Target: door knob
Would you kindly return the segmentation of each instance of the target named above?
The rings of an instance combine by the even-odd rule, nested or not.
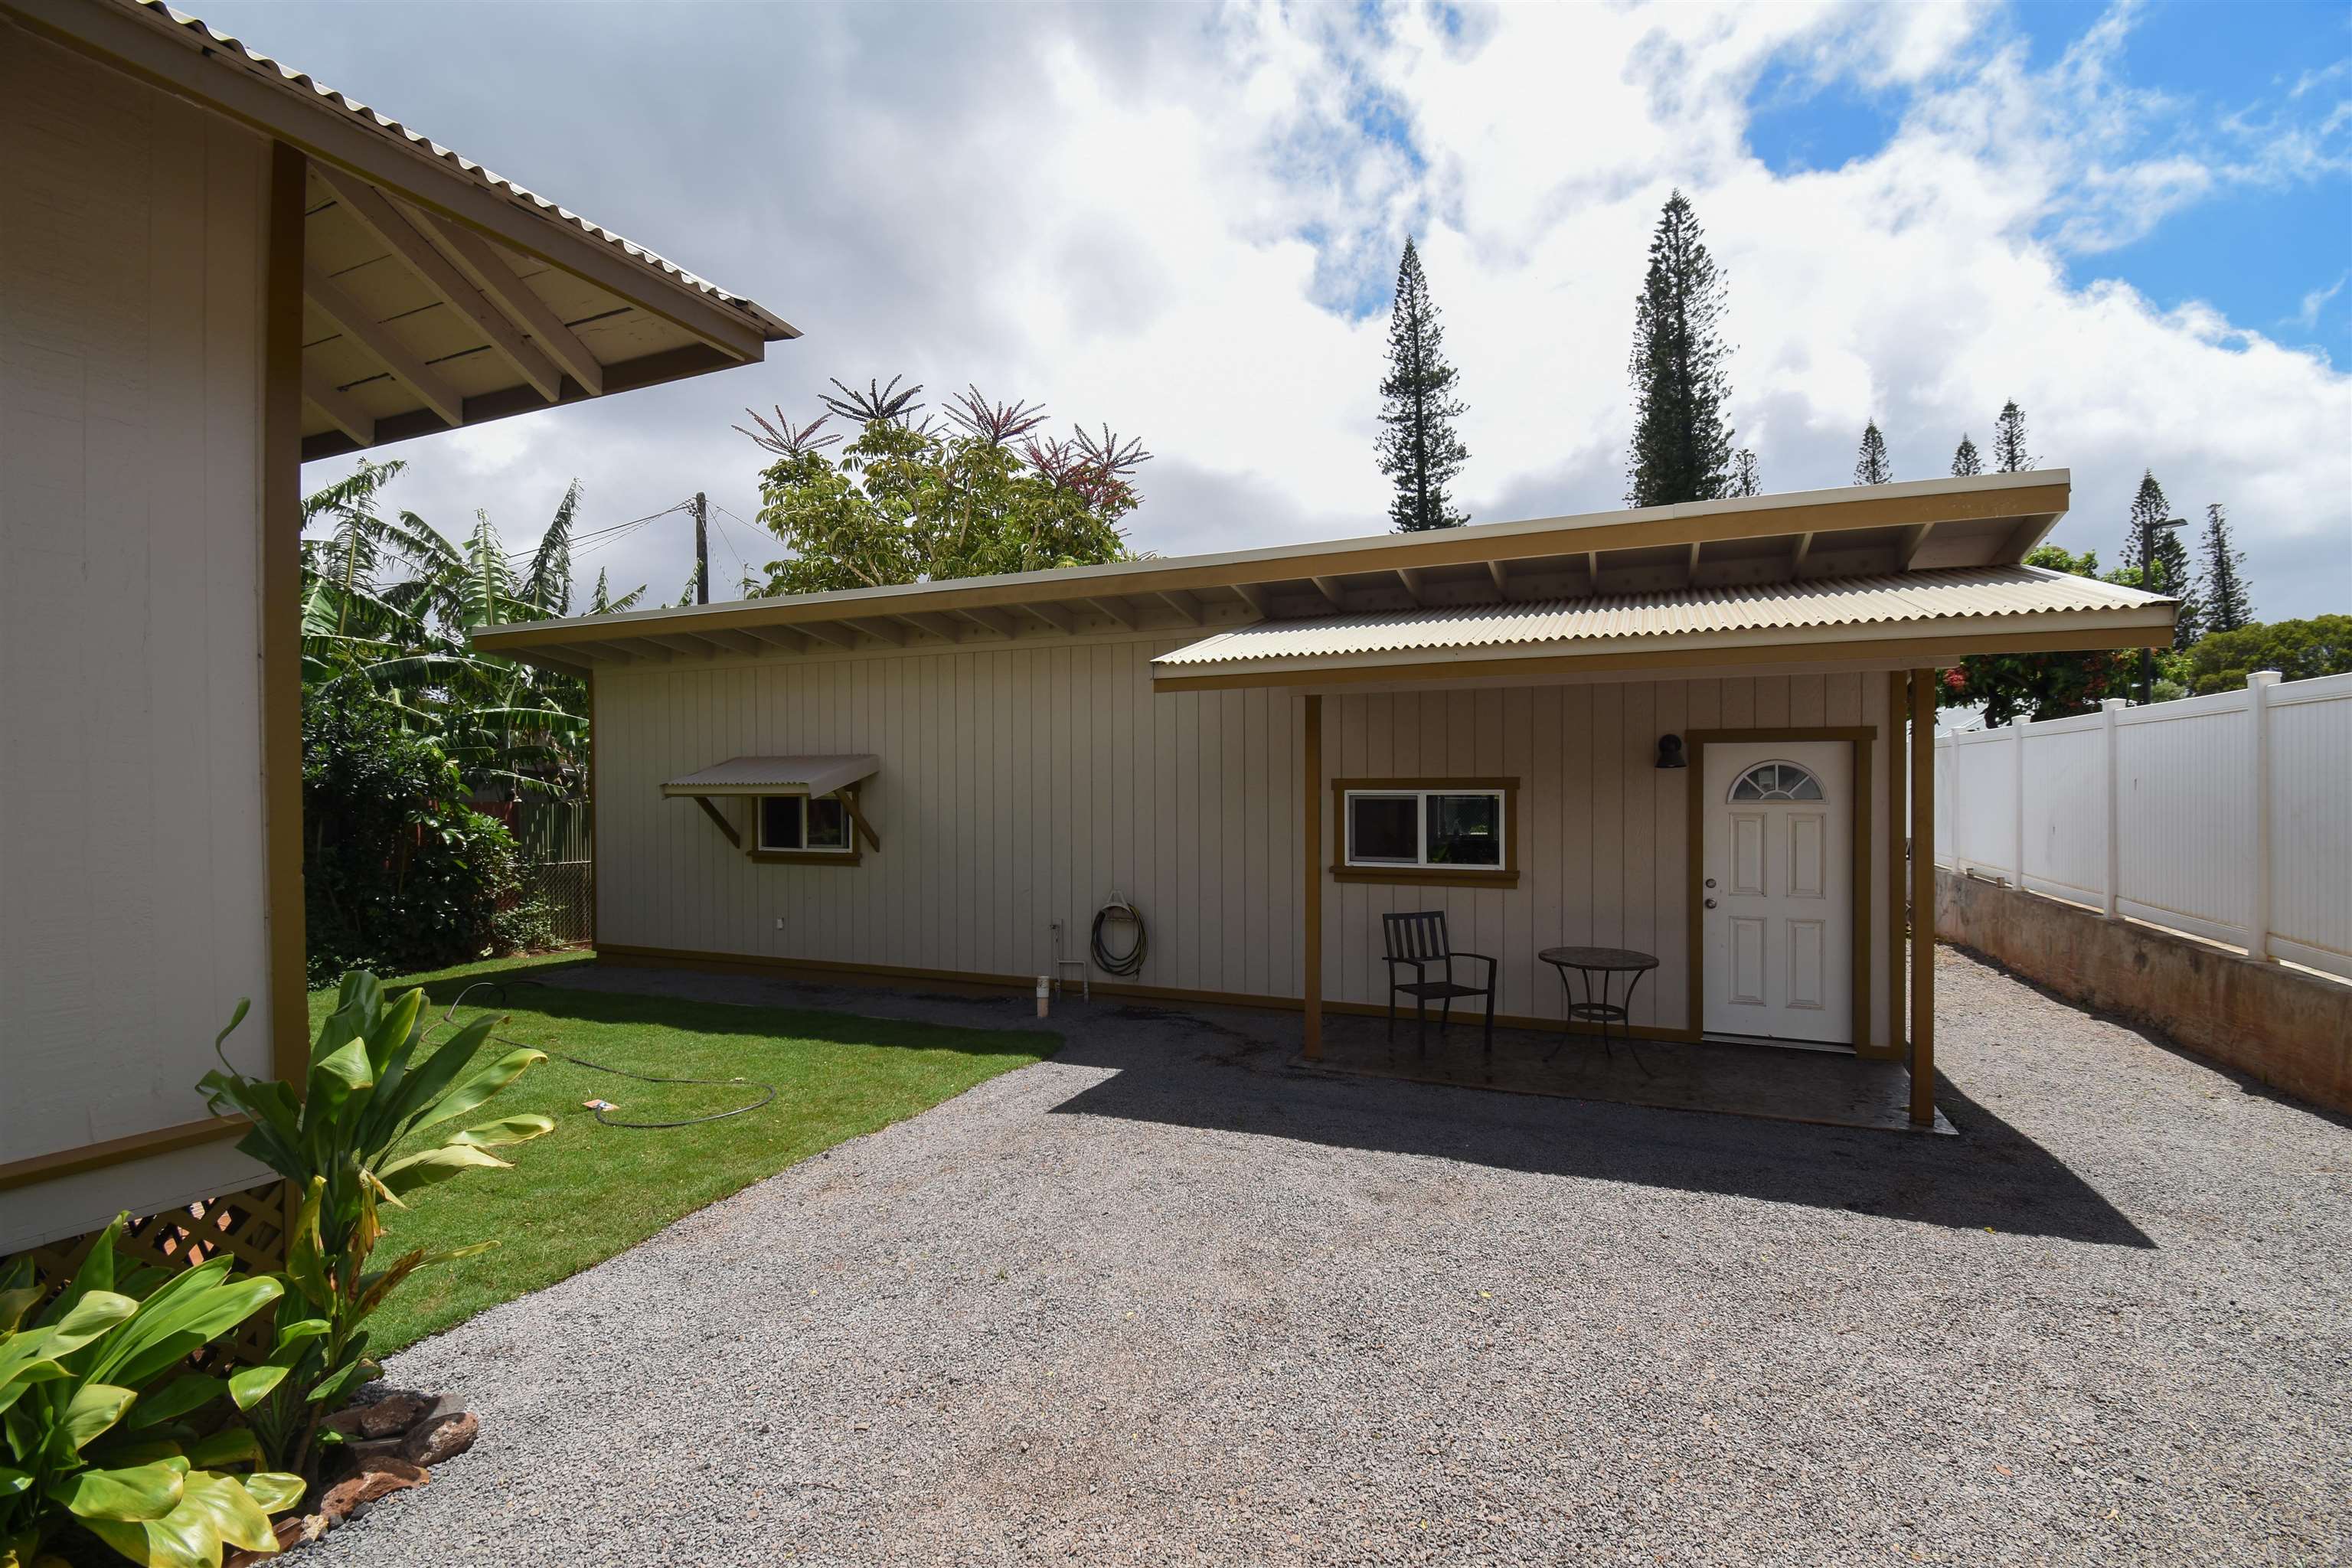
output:
[[[1714,898],[1709,898],[1705,900],[1705,908],[1711,910],[1717,908],[1717,902]]]

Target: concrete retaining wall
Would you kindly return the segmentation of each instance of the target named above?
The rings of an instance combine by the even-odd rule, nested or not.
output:
[[[2352,1115],[2352,986],[2275,963],[2256,963],[2183,936],[2128,921],[2106,920],[2095,911],[1937,868],[1937,931],[1940,937],[1984,954],[2063,995],[2162,1032],[2179,1044],[2328,1110]]]

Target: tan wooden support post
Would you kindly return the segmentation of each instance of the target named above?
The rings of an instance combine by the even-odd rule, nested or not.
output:
[[[1905,914],[1909,889],[1906,856],[1908,752],[1906,743],[1909,701],[1907,671],[1894,670],[1887,675],[1887,731],[1889,752],[1885,855],[1889,921],[1886,952],[1887,985],[1886,1043],[1890,1056],[1900,1060],[1906,1057],[1906,952],[1907,934]]]
[[[1936,898],[1934,853],[1935,760],[1934,750],[1935,671],[1913,670],[1910,681],[1912,793],[1911,823],[1911,1121],[1919,1126],[1932,1126],[1934,1120],[1934,956]]]
[[[272,142],[270,153],[264,306],[260,520],[261,735],[271,1073],[303,1092],[310,1055],[302,840],[301,673],[300,669],[301,399],[306,156],[286,142]]]
[[[1304,884],[1303,890],[1303,1055],[1309,1059],[1319,1059],[1322,1053],[1322,698],[1312,693],[1304,698],[1303,794]]]

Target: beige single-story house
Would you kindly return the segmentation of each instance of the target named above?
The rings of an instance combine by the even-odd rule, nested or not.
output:
[[[230,1147],[242,1123],[208,1116],[194,1086],[238,998],[255,1008],[228,1047],[241,1067],[301,1079],[307,1058],[300,840],[299,537],[302,461],[750,363],[793,331],[775,316],[181,15],[142,0],[0,0],[0,1255],[79,1234],[126,1209],[142,1215],[251,1184],[267,1173]],[[452,60],[498,87],[503,66]]]
[[[1914,1119],[1933,1120],[1928,931],[1906,907],[1933,908],[1929,832],[1936,672],[1971,654],[2160,645],[2170,639],[2170,601],[2021,564],[2068,507],[2069,474],[2053,470],[1756,498],[503,627],[478,636],[479,647],[587,674],[593,682],[597,949],[605,960],[761,966],[1028,985],[1085,954],[1093,914],[1116,893],[1142,913],[1149,946],[1139,974],[1096,984],[1111,993],[1303,1008],[1309,1056],[1329,1011],[1384,1011],[1383,912],[1444,910],[1454,945],[1496,956],[1503,1018],[1558,1027],[1563,988],[1537,953],[1559,944],[1633,948],[1658,960],[1629,1020],[1637,1034],[1801,1042],[1912,1061]]]

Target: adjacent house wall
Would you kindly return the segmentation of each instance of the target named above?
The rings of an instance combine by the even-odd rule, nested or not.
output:
[[[241,995],[255,1004],[230,1052],[248,1070],[268,1065],[258,640],[260,342],[268,146],[261,138],[0,24],[0,1163],[185,1124],[205,1115],[191,1086],[212,1062],[211,1039]],[[0,1251],[87,1229],[126,1205],[144,1212],[246,1184],[258,1169],[221,1142],[0,1192]]]
[[[1051,920],[1061,918],[1082,955],[1093,913],[1115,889],[1133,899],[1150,923],[1149,962],[1136,984],[1162,990],[1291,999],[1301,995],[1301,698],[1282,689],[1154,694],[1149,660],[1183,637],[1109,638],[599,670],[596,679],[599,945],[990,976],[1034,976],[1052,970]],[[1693,729],[1884,724],[1885,677],[1871,673],[1338,695],[1324,699],[1324,776],[1518,776],[1522,880],[1513,890],[1326,883],[1325,997],[1370,1005],[1384,1001],[1379,913],[1443,907],[1457,944],[1501,959],[1502,1013],[1557,1018],[1559,987],[1534,952],[1563,942],[1630,945],[1660,954],[1663,968],[1642,986],[1636,1022],[1668,1030],[1685,1026],[1685,794],[1696,775],[1655,769],[1657,736]],[[686,801],[661,798],[662,782],[739,754],[875,752],[882,765],[862,796],[884,845],[856,868],[753,864]],[[1873,1017],[1885,1016],[1885,876],[1871,877]],[[1873,762],[1874,839],[1884,842],[1888,752],[1882,734]],[[722,803],[748,835],[748,802]]]

